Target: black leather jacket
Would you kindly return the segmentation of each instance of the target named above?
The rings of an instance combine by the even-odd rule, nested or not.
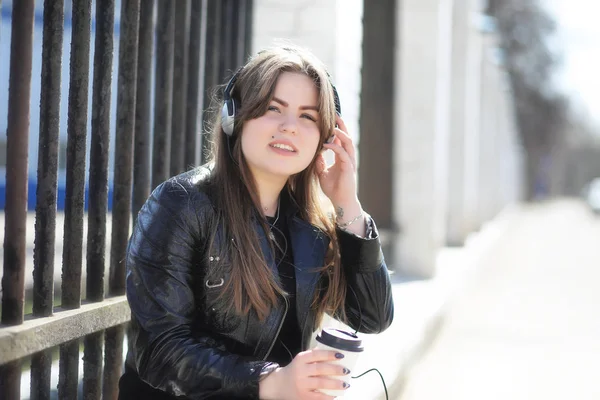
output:
[[[194,399],[234,398],[257,399],[260,376],[278,366],[266,360],[284,319],[286,304],[283,298],[279,306],[273,310],[263,324],[252,313],[244,317],[224,313],[218,298],[220,278],[207,283],[204,278],[206,267],[215,260],[215,255],[206,247],[209,225],[205,222],[215,215],[218,205],[212,201],[209,188],[210,170],[201,167],[167,180],[154,191],[140,212],[128,247],[126,289],[132,315],[129,349],[126,364],[128,370],[138,374],[139,378],[153,387],[174,395]],[[389,276],[382,254],[375,223],[369,218],[370,238],[365,239],[338,229],[341,257],[349,287],[346,303],[346,311],[351,327],[365,333],[379,333],[392,323],[393,306]],[[316,327],[314,314],[309,306],[321,276],[310,271],[322,265],[329,240],[321,230],[297,217],[292,209],[287,215],[295,266],[298,291],[296,300],[298,319],[302,328],[303,349],[307,349]],[[258,230],[263,251],[271,267],[276,271],[264,231],[257,222],[249,222]]]

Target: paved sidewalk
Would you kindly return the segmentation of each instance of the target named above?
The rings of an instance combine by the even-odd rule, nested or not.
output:
[[[399,277],[394,277],[393,290],[395,306],[395,313],[393,325],[380,335],[362,335],[365,349],[351,375],[355,376],[375,367],[382,373],[391,400],[397,397],[404,385],[406,374],[427,349],[438,332],[449,302],[462,289],[481,257],[485,255],[504,234],[509,225],[513,221],[514,209],[508,208],[496,218],[482,228],[480,232],[471,235],[464,247],[440,249],[436,267],[437,271],[435,279],[406,282],[401,282]],[[377,372],[371,372],[361,378],[353,380],[343,400],[385,400],[384,388]]]
[[[419,364],[410,371],[402,396],[394,397],[403,400],[505,400],[600,399],[600,258],[600,219],[593,217],[583,205],[575,201],[562,200],[540,205],[523,206],[518,219],[480,261],[475,271],[448,311],[439,334]]]

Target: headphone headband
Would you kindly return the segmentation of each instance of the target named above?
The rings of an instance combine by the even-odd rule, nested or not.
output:
[[[231,96],[231,92],[243,67],[240,67],[232,76],[226,86],[223,93],[223,100],[224,102],[221,114],[221,123],[223,131],[229,136],[233,136],[236,110],[239,108],[239,102]],[[334,102],[337,114],[341,116],[341,106],[339,96],[335,86],[328,75],[328,80],[332,88],[334,97]]]

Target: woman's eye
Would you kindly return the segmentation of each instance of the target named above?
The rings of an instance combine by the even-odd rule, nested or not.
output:
[[[316,118],[309,114],[304,114],[300,117],[308,119],[311,121],[316,122]]]
[[[272,111],[279,112],[279,111],[278,107],[274,106],[272,106],[272,105],[268,107],[268,111]]]

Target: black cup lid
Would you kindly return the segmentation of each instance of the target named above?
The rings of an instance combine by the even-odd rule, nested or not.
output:
[[[357,352],[365,351],[362,345],[362,340],[357,337],[354,333],[332,328],[324,328],[316,338],[317,341],[327,346],[344,351]]]

